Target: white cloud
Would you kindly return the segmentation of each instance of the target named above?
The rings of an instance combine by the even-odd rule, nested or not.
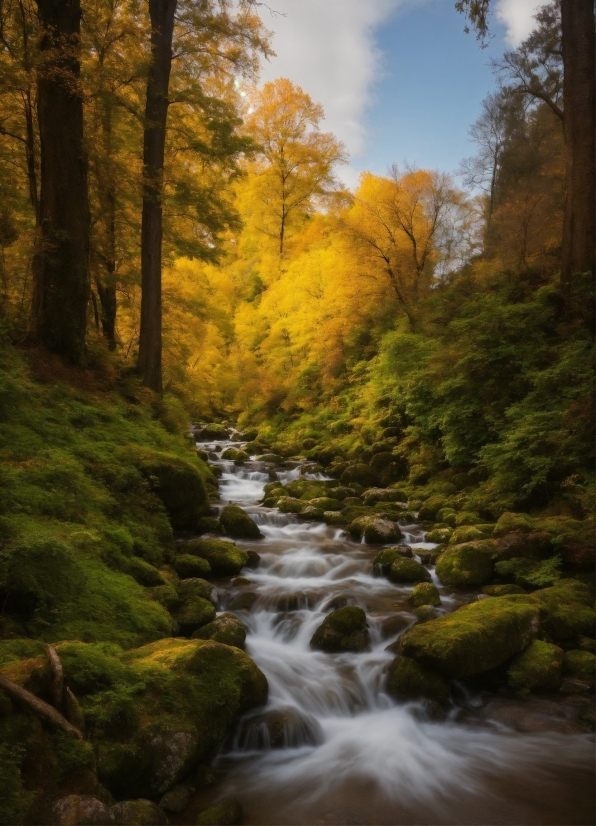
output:
[[[397,9],[412,0],[268,0],[268,5],[279,14],[272,15],[262,7],[260,13],[266,27],[275,32],[272,46],[277,55],[268,62],[264,61],[261,76],[262,82],[285,76],[301,87],[316,101],[323,105],[326,116],[324,128],[335,133],[346,145],[351,156],[357,156],[364,151],[367,136],[365,122],[366,109],[373,99],[375,81],[381,74],[381,55],[375,43],[375,30]]]
[[[510,47],[515,48],[528,36],[535,26],[534,16],[537,10],[545,4],[537,0],[498,0],[495,11],[495,15],[498,21],[506,26],[506,41]]]

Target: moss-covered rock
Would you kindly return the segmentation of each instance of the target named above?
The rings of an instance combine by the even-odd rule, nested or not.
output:
[[[309,501],[309,505],[323,511],[340,511],[343,507],[341,502],[337,499],[330,497],[317,497]]]
[[[335,653],[347,651],[365,651],[368,647],[368,632],[365,612],[360,608],[353,606],[345,606],[334,611],[327,616],[315,632],[310,642],[311,647],[330,653]]]
[[[207,560],[191,554],[178,554],[174,561],[174,568],[179,577],[184,578],[191,578],[209,576],[212,571],[211,566]]]
[[[437,522],[445,523],[451,527],[455,527],[456,522],[457,512],[453,508],[449,507],[445,507],[438,510],[435,516]]]
[[[428,605],[438,607],[441,603],[440,595],[438,590],[434,584],[427,582],[422,582],[415,586],[408,598],[408,602],[415,607],[424,605]]]
[[[563,660],[563,673],[567,677],[587,682],[593,687],[595,680],[596,659],[594,654],[584,650],[569,650],[564,653]]]
[[[402,492],[398,490],[387,488],[370,488],[362,494],[363,502],[367,505],[375,505],[381,502],[390,503],[404,503],[405,508],[405,500]]]
[[[252,518],[237,505],[226,505],[222,510],[220,517],[220,523],[226,534],[234,538],[253,539],[262,537],[261,532]]]
[[[425,541],[440,544],[445,544],[449,542],[454,531],[450,528],[435,528],[425,534]]]
[[[418,516],[421,521],[434,521],[438,511],[445,507],[446,503],[444,497],[440,496],[431,496],[425,500],[419,510]],[[410,503],[408,503],[409,509],[416,510]]]
[[[436,562],[436,572],[441,581],[446,585],[453,586],[483,586],[493,578],[494,572],[494,564],[492,559],[494,551],[494,546],[491,540],[476,541],[448,547]]]
[[[183,812],[188,806],[192,796],[193,790],[190,786],[179,784],[162,796],[159,802],[160,809],[177,814]]]
[[[215,607],[211,601],[200,597],[189,597],[180,603],[180,605],[172,612],[173,616],[179,627],[180,634],[184,636],[189,636],[198,629],[210,623],[215,619],[216,613]]]
[[[228,428],[218,423],[209,423],[200,428],[195,428],[195,437],[197,441],[226,441],[230,438],[231,432]]]
[[[485,539],[486,537],[484,533],[476,527],[471,525],[463,525],[454,529],[449,540],[449,545],[460,545],[464,543],[467,543]]]
[[[591,597],[589,589],[582,583],[575,580],[566,579],[551,587],[535,591],[532,595],[533,600],[539,604],[542,628],[554,640],[570,640],[582,635],[593,638],[595,629],[595,615],[594,610],[591,606]]]
[[[500,536],[496,543],[496,550],[500,559],[504,560],[516,557],[534,560],[542,559],[553,553],[552,537],[546,532],[538,531],[522,531],[518,530]]]
[[[354,539],[359,539],[363,538],[367,544],[386,544],[398,541],[403,537],[399,527],[395,522],[377,515],[368,515],[355,518],[348,526],[348,531]]]
[[[205,559],[210,565],[214,576],[228,577],[237,575],[248,562],[248,556],[247,552],[238,548],[234,543],[223,540],[199,540],[190,540],[183,546],[186,553]]]
[[[563,658],[563,650],[555,645],[539,640],[533,640],[529,646],[522,652],[513,657],[507,671],[508,683],[513,690],[522,693],[542,689],[556,689],[560,683]]]
[[[430,572],[416,560],[404,557],[401,557],[394,560],[389,571],[388,578],[393,582],[400,584],[404,583],[423,582],[431,582],[431,577]]]
[[[210,622],[193,633],[193,638],[198,639],[208,639],[243,650],[246,637],[246,629],[243,623],[232,613],[223,613]]]
[[[366,488],[370,488],[376,481],[375,473],[369,465],[362,463],[356,463],[348,466],[341,475],[340,480],[343,484],[349,486],[354,483],[361,485]]]
[[[522,587],[514,584],[495,584],[482,587],[482,593],[494,597],[505,596],[513,594],[524,594],[526,593]]]
[[[139,557],[131,557],[128,561],[126,567],[129,574],[140,584],[146,587],[153,587],[165,584],[165,581],[157,568]]]
[[[198,826],[237,826],[241,823],[242,817],[242,807],[238,800],[234,798],[225,798],[199,814],[196,822]]]
[[[429,605],[420,605],[420,606],[413,608],[412,612],[417,619],[418,623],[422,623],[429,622],[437,618],[438,616],[437,610],[433,606]]]
[[[393,562],[404,557],[408,558],[412,558],[412,550],[409,545],[402,544],[402,545],[387,547],[380,551],[375,557],[373,561],[373,568],[379,566],[383,575],[388,576]]]
[[[442,705],[446,704],[449,698],[449,684],[441,675],[406,656],[399,656],[392,663],[389,670],[387,684],[387,690],[389,694],[399,701],[405,701],[427,699]]]
[[[277,506],[282,513],[286,513],[299,514],[305,506],[303,501],[289,496],[285,496],[278,499]]]
[[[347,521],[345,517],[342,513],[334,511],[324,511],[322,517],[322,519],[326,524],[341,527],[346,527]]]
[[[113,812],[100,800],[92,796],[72,794],[59,799],[54,803],[51,813],[51,821],[58,826],[103,826],[115,823]]]
[[[161,500],[168,513],[174,528],[190,530],[197,530],[201,517],[209,514],[210,506],[207,489],[197,458],[196,464],[191,461],[176,457],[169,454],[151,450],[131,447],[126,452],[126,456],[147,480],[152,490]],[[203,474],[209,472],[203,464]]]
[[[406,631],[400,641],[403,654],[448,676],[463,677],[487,671],[505,662],[511,657],[528,647],[539,628],[539,615],[537,606],[525,598],[512,596],[495,599],[487,599],[466,605],[452,613]]]
[[[145,799],[137,799],[135,800],[126,800],[115,804],[110,810],[115,826],[130,826],[132,823],[135,826],[168,826],[169,821],[163,810],[152,801]]]
[[[199,761],[208,758],[227,734],[236,717],[253,707],[263,704],[267,695],[266,678],[248,657],[237,649],[211,641],[168,638],[124,653],[118,646],[65,643],[57,646],[68,682],[81,704],[97,757],[97,768],[100,779],[117,798],[154,797],[167,791]]]
[[[495,537],[503,536],[510,533],[517,532],[529,532],[533,530],[533,520],[528,514],[522,513],[516,513],[506,512],[501,515],[498,520],[495,527],[494,532]]]

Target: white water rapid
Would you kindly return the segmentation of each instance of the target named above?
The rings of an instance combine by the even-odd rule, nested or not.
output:
[[[463,690],[446,721],[431,720],[417,703],[398,705],[384,691],[387,667],[395,655],[385,649],[416,621],[405,600],[412,587],[400,587],[372,574],[372,560],[378,549],[351,541],[341,529],[309,522],[258,505],[270,476],[266,467],[253,461],[240,468],[219,459],[221,502],[234,502],[249,512],[265,536],[261,541],[237,543],[261,554],[260,567],[244,572],[251,586],[219,588],[219,611],[233,610],[249,629],[245,648],[269,680],[269,705],[242,720],[217,761],[218,785],[197,798],[197,809],[225,795],[241,799],[247,824],[581,824],[591,822],[593,737],[582,733],[555,704],[527,706],[540,719],[541,712],[549,724],[519,732],[491,712],[489,695],[472,696]],[[330,609],[352,603],[366,610],[371,643],[369,652],[331,655],[312,650],[308,641]],[[432,547],[416,524],[403,527],[404,539],[415,552]],[[459,595],[440,585],[433,572],[433,580],[441,590],[442,611],[450,611],[477,594]],[[276,471],[282,483],[299,477],[300,467]],[[200,444],[210,454],[230,444]],[[243,609],[235,599],[252,592]],[[277,725],[278,737],[272,743],[272,723]]]

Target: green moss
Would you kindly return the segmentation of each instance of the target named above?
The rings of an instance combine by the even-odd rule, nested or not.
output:
[[[464,525],[455,528],[449,540],[449,545],[457,545],[465,543],[472,542],[486,538],[485,533],[476,527],[471,525]]]
[[[563,670],[564,674],[578,680],[587,681],[593,684],[595,679],[596,659],[594,654],[584,650],[569,650],[564,653],[563,662]]]
[[[346,651],[364,651],[368,646],[368,638],[366,616],[362,609],[354,606],[345,606],[330,613],[316,630],[310,642],[311,647],[331,653]]]
[[[438,511],[445,507],[445,498],[441,496],[432,496],[425,500],[418,514],[420,520],[425,521],[434,521]],[[410,503],[408,507],[412,507]]]
[[[192,540],[183,545],[185,552],[205,559],[210,565],[214,576],[227,577],[237,575],[248,562],[248,555],[245,551],[238,548],[234,543],[223,540]]]
[[[246,635],[246,629],[242,622],[234,615],[230,613],[223,613],[214,620],[201,628],[193,634],[193,638],[200,639],[208,639],[244,650],[244,646]]]
[[[210,575],[212,571],[211,565],[207,560],[192,554],[189,553],[185,554],[179,554],[174,561],[174,568],[177,574],[182,578],[186,578],[197,577],[201,578]]]
[[[235,538],[255,539],[261,537],[262,535],[256,523],[238,505],[226,505],[223,509],[220,516],[220,523],[223,529],[226,534]]]
[[[431,578],[429,571],[416,560],[405,557],[401,557],[394,560],[390,568],[388,576],[391,581],[397,583],[430,582]]]
[[[444,553],[438,559],[436,565],[436,572],[442,583],[451,586],[482,586],[492,579],[494,571],[492,556],[494,552],[494,547],[492,541],[476,541],[448,547]]]
[[[401,648],[404,655],[411,657],[422,664],[449,676],[463,677],[487,671],[503,663],[529,645],[539,627],[537,606],[525,597],[503,597],[499,599],[487,599],[466,605],[454,612],[422,625],[418,625],[406,632],[401,639]]]
[[[523,693],[539,689],[556,689],[560,683],[563,660],[563,650],[556,646],[539,640],[535,640],[522,652],[514,656],[508,668],[507,675],[510,687],[516,691]]]
[[[408,602],[414,606],[428,605],[437,607],[441,604],[440,593],[434,584],[427,582],[422,582],[415,586],[408,598]]]
[[[439,522],[446,523],[451,527],[455,527],[457,513],[454,509],[449,507],[445,507],[436,512],[435,519]]]
[[[173,615],[180,628],[180,633],[184,635],[190,635],[198,629],[210,623],[215,619],[216,613],[215,606],[208,600],[198,597],[193,597],[185,600],[179,607],[174,610]]]
[[[21,767],[25,754],[23,746],[16,743],[0,742],[0,823],[5,824],[21,823],[26,810],[29,804],[32,795],[26,791],[21,772]]]
[[[494,597],[505,596],[513,594],[524,594],[526,593],[522,587],[514,584],[496,584],[482,587],[482,593]]]
[[[389,671],[387,685],[388,693],[396,699],[402,701],[426,699],[436,702],[442,705],[446,704],[449,698],[449,684],[441,675],[406,656],[400,656],[393,661]]]
[[[448,543],[453,533],[452,528],[435,528],[425,534],[425,541],[440,544]]]
[[[202,812],[199,815],[196,822],[198,826],[236,826],[241,823],[242,817],[242,810],[239,802],[233,798],[225,798]]]
[[[502,514],[497,521],[494,531],[496,537],[519,531],[524,532],[529,532],[533,530],[533,520],[528,514],[520,513],[512,513],[508,512]]]
[[[343,507],[341,502],[339,500],[329,497],[317,497],[310,500],[309,504],[318,509],[324,511],[340,511]]]
[[[595,613],[591,605],[591,597],[589,588],[582,583],[575,580],[566,579],[554,586],[536,591],[532,596],[540,608],[541,623],[545,632],[554,640],[564,640],[576,638],[579,634],[594,638]]]

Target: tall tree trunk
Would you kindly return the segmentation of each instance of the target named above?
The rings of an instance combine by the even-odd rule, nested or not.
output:
[[[169,83],[172,58],[172,45],[174,21],[177,0],[149,0],[152,57],[148,78],[145,116],[143,161],[144,165],[141,243],[141,264],[142,286],[140,333],[138,368],[145,384],[160,394],[162,389],[162,310],[161,287],[162,245],[162,194]]]
[[[595,205],[596,175],[595,22],[593,0],[562,0],[561,7],[564,76],[564,129],[566,148],[566,190],[562,250],[562,283],[568,291],[573,273],[591,271],[595,269],[596,211]]]
[[[76,364],[84,362],[87,312],[90,290],[89,267],[89,244],[90,222],[87,179],[87,164],[83,142],[83,103],[80,85],[80,0],[36,0],[43,34],[39,46],[43,58],[38,75],[38,110],[41,156],[39,215],[40,223],[40,241],[36,254],[33,319],[36,338],[43,346]]]

